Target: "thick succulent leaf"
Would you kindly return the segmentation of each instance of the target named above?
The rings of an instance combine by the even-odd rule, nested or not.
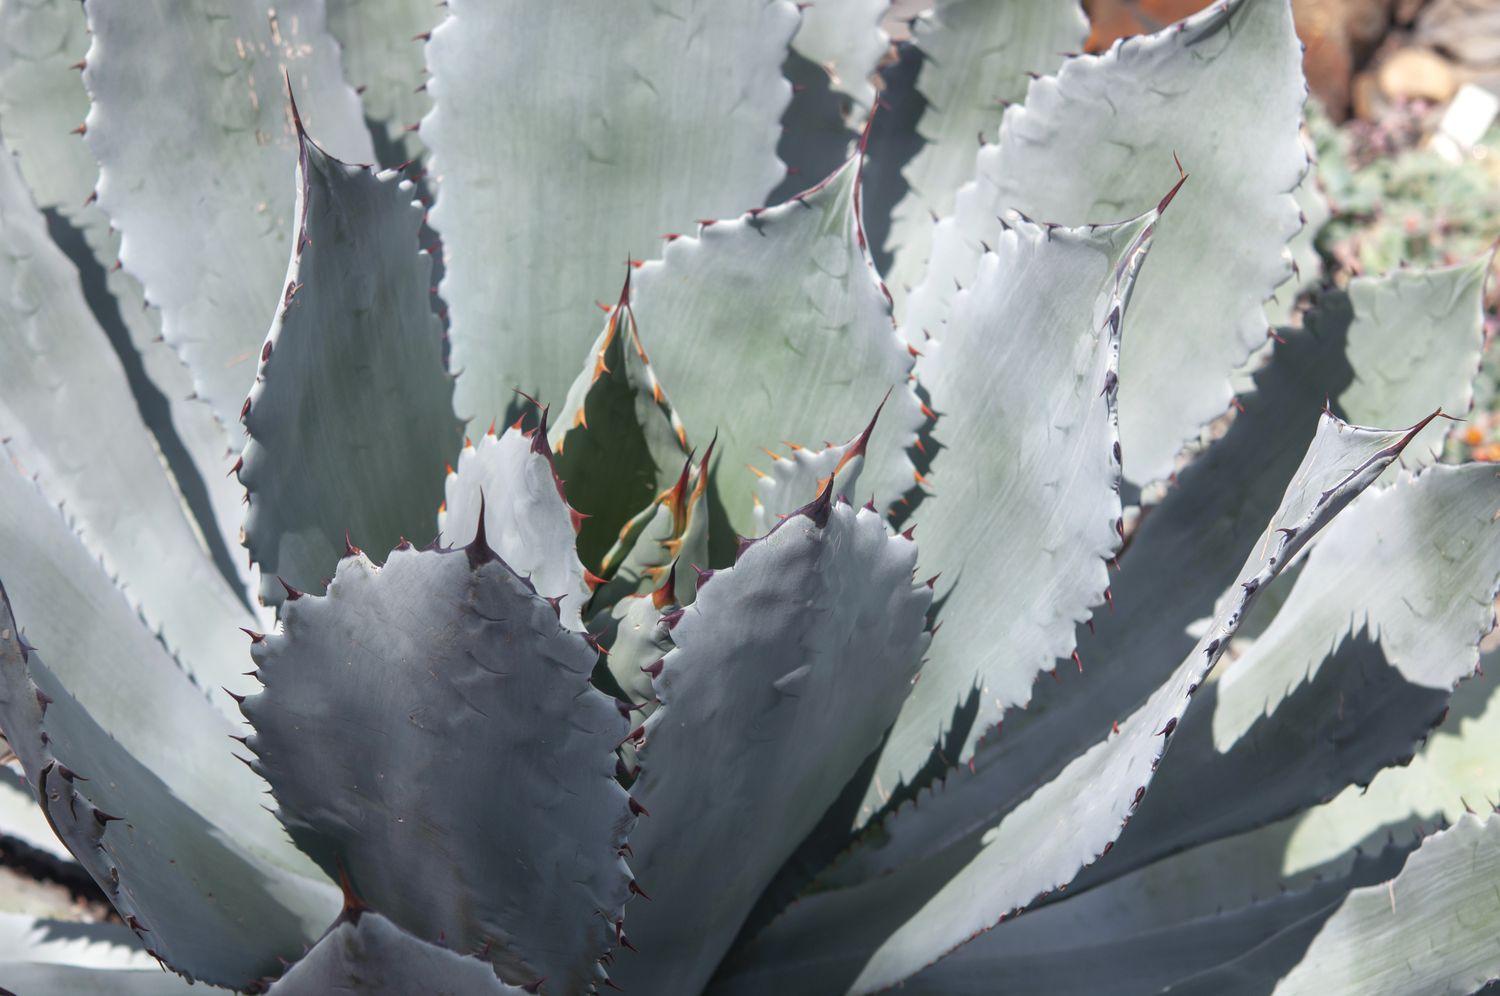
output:
[[[716,573],[672,624],[673,648],[652,676],[656,695],[663,703],[642,727],[641,772],[633,790],[649,814],[632,835],[633,865],[653,902],[632,909],[630,936],[649,958],[620,961],[621,984],[652,992],[699,992],[760,892],[874,747],[898,710],[928,639],[923,627],[931,590],[910,580],[917,550],[909,540],[888,535],[880,515],[835,501],[827,490],[818,500],[745,549],[733,567]]]
[[[1054,681],[1039,680],[1025,709],[1006,712],[1003,729],[989,728],[970,765],[896,815],[834,872],[843,881],[857,881],[976,834],[1010,807],[1055,776],[1065,762],[1105,736],[1132,704],[1142,702],[1195,642],[1188,630],[1214,612],[1214,595],[1235,580],[1230,569],[1260,543],[1262,529],[1306,447],[1322,407],[1359,377],[1399,384],[1382,363],[1400,358],[1399,339],[1421,334],[1429,345],[1428,363],[1442,371],[1440,397],[1462,395],[1475,372],[1467,352],[1471,327],[1467,308],[1451,309],[1452,322],[1423,330],[1355,315],[1345,293],[1325,293],[1301,330],[1286,330],[1268,365],[1255,374],[1256,392],[1248,395],[1227,434],[1184,470],[1162,503],[1141,524],[1112,579],[1112,611],[1100,614],[1076,634],[1087,688],[1073,685],[1071,664],[1057,668]],[[1371,420],[1387,424],[1413,423],[1438,403],[1422,390],[1386,393],[1387,408]],[[1359,371],[1352,369],[1345,351],[1351,334],[1367,341]],[[1411,279],[1397,274],[1385,281]]]
[[[926,106],[916,129],[926,143],[902,171],[910,190],[895,207],[886,249],[895,255],[886,276],[900,318],[907,292],[921,281],[932,245],[934,224],[953,213],[956,190],[975,178],[975,155],[980,146],[994,141],[1005,107],[1024,98],[1030,76],[1055,72],[1068,52],[1081,51],[1089,26],[1081,6],[1072,0],[940,0],[912,24],[912,44],[921,52],[922,62],[916,85]]]
[[[871,443],[860,480],[882,510],[912,486],[914,469],[905,452],[923,416],[908,377],[914,361],[892,326],[888,301],[868,256],[859,217],[859,157],[854,158],[816,188],[778,207],[701,227],[697,236],[672,240],[660,262],[647,262],[634,280],[633,305],[644,339],[656,348],[656,367],[684,421],[698,432],[717,429],[722,460],[714,482],[735,531],[752,532],[755,472],[751,467],[767,441],[784,440],[806,445],[846,418],[850,404],[874,406],[889,391],[882,431]]]
[[[20,843],[60,861],[71,862],[71,854],[59,840],[47,822],[23,773],[6,765],[0,765],[0,836]]]
[[[1124,344],[1121,362],[1121,433],[1127,480],[1142,484],[1167,476],[1180,446],[1225,409],[1233,395],[1228,374],[1267,338],[1264,300],[1291,274],[1284,244],[1298,229],[1298,208],[1291,193],[1308,166],[1298,129],[1305,90],[1299,71],[1301,55],[1288,0],[1227,0],[1155,35],[1127,39],[1103,54],[1069,59],[1057,75],[1032,82],[1025,103],[1006,110],[998,144],[981,150],[976,179],[957,194],[953,216],[938,225],[926,278],[910,295],[903,324],[909,340],[919,344],[924,332],[939,336],[957,286],[971,284],[983,247],[999,237],[1001,210],[1014,208],[1034,218],[1064,225],[1132,216],[1155,203],[1177,155],[1193,177],[1155,239],[1154,261],[1136,296],[1132,336]]]
[[[447,268],[440,288],[451,309],[452,368],[462,372],[454,402],[461,418],[507,421],[517,387],[547,401],[561,400],[595,334],[592,302],[613,298],[623,261],[655,255],[663,234],[685,230],[698,218],[722,217],[760,203],[783,174],[775,153],[781,111],[791,93],[779,70],[798,17],[789,0],[704,5],[693,0],[626,0],[604,6],[563,3],[498,5],[480,0],[449,0],[447,19],[433,31],[426,50],[434,108],[420,126],[441,191],[430,220],[443,236]],[[527,95],[525,99],[494,99],[498,93]]]
[[[1453,267],[1431,270],[1398,270],[1381,278],[1357,277],[1349,282],[1347,293],[1355,316],[1348,333],[1348,358],[1356,376],[1337,396],[1338,407],[1349,419],[1363,423],[1382,418],[1390,411],[1412,405],[1408,399],[1425,398],[1427,408],[1440,404],[1445,412],[1457,416],[1469,411],[1474,398],[1472,377],[1456,378],[1453,370],[1477,371],[1484,345],[1483,287],[1494,257],[1488,253],[1476,259]],[[1425,466],[1440,458],[1449,425],[1434,423],[1408,449],[1402,461],[1405,466]],[[1387,329],[1403,329],[1404,335],[1381,334]]]
[[[147,632],[51,509],[33,492],[36,501],[3,518],[6,526],[30,531],[47,541],[45,557],[12,559],[6,566],[30,582],[16,602],[30,638],[48,647],[46,655],[22,642],[9,600],[0,591],[0,722],[53,829],[150,949],[185,977],[241,988],[276,969],[276,958],[296,955],[336,910],[336,894],[294,848],[259,801],[264,785],[229,752],[230,724],[208,705]],[[28,488],[9,467],[0,468],[0,489]],[[60,637],[61,626],[82,631],[72,642]]]
[[[8,458],[26,473],[36,475],[52,501],[65,505],[82,539],[193,676],[208,686],[227,680],[235,656],[244,652],[234,628],[251,622],[250,612],[209,560],[159,460],[153,440],[141,420],[123,369],[82,298],[77,272],[51,240],[43,216],[31,203],[9,155],[0,143],[0,386],[0,432]],[[13,591],[31,583],[13,564],[23,554],[8,542],[1,547]],[[18,533],[13,542],[31,544],[32,538]]]
[[[161,395],[162,411],[143,410],[143,415],[169,460],[173,443],[180,444],[197,475],[178,473],[178,483],[186,490],[197,484],[204,489],[213,522],[202,522],[204,531],[221,535],[224,552],[237,549],[242,489],[225,474],[232,460],[227,433],[206,405],[192,396],[192,377],[173,350],[160,341],[159,314],[146,309],[140,282],[114,265],[118,258],[120,238],[91,196],[98,176],[98,164],[75,130],[89,112],[89,97],[79,74],[89,42],[83,6],[75,0],[45,0],[35,3],[8,3],[0,8],[0,137],[15,155],[23,178],[40,208],[54,210],[80,233],[83,244],[76,249],[63,245],[80,269],[96,274],[103,295],[88,302],[101,322],[116,322],[139,354],[144,374]],[[249,579],[242,562],[237,562],[243,580]]]
[[[833,494],[850,497],[858,494],[859,475],[863,467],[865,450],[879,417],[880,410],[864,430],[845,443],[814,450],[788,443],[789,452],[783,455],[766,448],[765,453],[770,456],[769,472],[761,475],[754,501],[756,535],[762,535],[774,528],[776,524],[814,499],[828,487],[831,477]]]
[[[1409,759],[1429,729],[1446,711],[1451,688],[1476,670],[1479,640],[1494,626],[1494,600],[1500,585],[1500,480],[1491,466],[1472,464],[1461,467],[1440,466],[1365,497],[1336,521],[1310,552],[1282,609],[1261,636],[1203,695],[1209,698],[1177,731],[1183,763],[1168,762],[1149,798],[1121,838],[1114,859],[1090,871],[1110,877],[1185,847],[1241,832],[1301,810],[1353,784],[1367,784],[1383,766]]]
[[[414,158],[422,148],[412,127],[432,105],[423,87],[426,75],[423,44],[427,35],[442,20],[442,5],[416,0],[326,0],[327,29],[340,44],[344,73],[361,98],[368,125],[378,132],[379,145],[403,151],[405,158]]]
[[[669,587],[654,599],[651,594],[634,595],[623,600],[615,606],[612,613],[617,619],[614,639],[610,646],[606,662],[612,677],[633,705],[639,706],[642,716],[649,716],[657,704],[650,669],[673,648],[671,630],[663,612],[674,604]]]
[[[931,657],[886,744],[871,792],[879,793],[914,775],[946,733],[955,711],[978,687],[979,713],[960,760],[972,754],[973,742],[1008,706],[1026,703],[1035,674],[1074,652],[1074,628],[1103,599],[1109,583],[1106,561],[1120,547],[1119,449],[1115,397],[1123,315],[1159,216],[1153,212],[1122,225],[1079,229],[1046,228],[1014,217],[981,263],[975,283],[957,299],[944,337],[929,343],[917,370],[941,414],[934,435],[952,455],[929,478],[936,497],[920,524],[924,568],[941,572],[942,630],[934,639]],[[1001,375],[1009,387],[995,389]]]
[[[458,467],[446,479],[446,497],[438,517],[439,542],[451,545],[465,542],[479,530],[481,510],[484,516],[483,530],[489,544],[512,569],[526,577],[543,597],[559,599],[560,618],[569,629],[582,630],[580,611],[591,595],[587,573],[574,550],[579,517],[569,504],[548,447],[545,415],[540,428],[526,431],[514,425],[499,436],[487,431],[476,444],[467,441],[460,453]]]
[[[297,230],[280,307],[261,351],[257,374],[240,414],[249,437],[237,472],[248,493],[244,543],[262,570],[261,599],[280,604],[286,592],[281,579],[299,589],[320,591],[351,538],[381,558],[405,535],[425,544],[431,537],[432,510],[442,497],[444,461],[458,448],[461,430],[451,411],[452,382],[443,366],[441,328],[429,305],[430,259],[416,247],[422,211],[397,173],[381,173],[335,160],[299,130]]]
[[[1500,918],[1500,893],[1494,886],[1500,874],[1500,816],[1478,817],[1466,814],[1456,825],[1429,838],[1392,881],[1353,890],[1320,928],[1309,944],[1292,929],[1269,939],[1233,963],[1192,979],[1179,990],[1189,994],[1229,994],[1273,992],[1277,995],[1355,996],[1359,994],[1461,994],[1475,992],[1500,976],[1500,946],[1494,941]],[[1277,955],[1288,943],[1296,946],[1299,956],[1289,972],[1282,971]]]
[[[438,996],[521,996],[528,991],[499,981],[489,963],[416,938],[377,913],[367,912],[340,920],[316,945],[267,991],[273,996],[323,996],[334,993],[356,996],[405,996],[416,993]]]
[[[610,948],[631,880],[620,853],[634,819],[627,794],[614,779],[614,749],[628,729],[609,698],[588,685],[597,654],[582,636],[562,628],[557,608],[493,554],[481,530],[469,547],[443,552],[397,549],[380,569],[359,553],[341,561],[327,597],[303,597],[284,604],[284,631],[252,646],[265,690],[243,703],[256,732],[247,742],[274,791],[281,818],[296,841],[328,870],[345,874],[358,896],[408,932],[466,954],[483,953],[507,982],[527,986],[544,977],[560,992],[580,992],[606,978],[597,962]]]
[[[1072,881],[1080,870],[1108,851],[1138,805],[1192,697],[1224,651],[1248,608],[1274,577],[1335,514],[1381,474],[1420,427],[1396,432],[1354,427],[1326,414],[1276,511],[1232,585],[1220,599],[1215,618],[1192,650],[1141,706],[1118,723],[1118,731],[1077,758],[983,834],[930,858],[859,886],[806,897],[763,934],[747,957],[748,971],[777,960],[806,966],[798,937],[819,937],[818,985],[868,992],[899,983],[977,934]],[[854,910],[879,911],[872,916],[855,916]]]
[[[224,5],[208,0],[149,0],[127,4],[94,0],[86,4],[92,38],[83,79],[94,99],[86,121],[86,142],[101,165],[97,200],[123,235],[119,261],[144,284],[147,299],[162,310],[162,334],[192,370],[197,391],[225,424],[232,424],[254,377],[255,361],[284,288],[287,250],[295,230],[291,177],[299,144],[286,99],[286,79],[303,96],[302,113],[333,153],[348,161],[370,162],[374,156],[357,97],[343,82],[335,41],[325,32],[322,0],[289,0],[271,10],[253,5]]]
[[[593,570],[599,571],[605,556],[631,518],[647,507],[678,471],[686,452],[686,432],[655,374],[641,341],[624,293],[621,304],[612,309],[605,328],[589,352],[586,364],[569,390],[560,419],[550,434],[559,476],[567,483],[571,504],[587,517],[578,534],[579,558]]]
[[[128,928],[114,923],[82,923],[40,919],[14,914],[0,914],[0,982],[19,994],[43,993],[52,996],[173,996],[193,992],[186,981],[160,968]]]
[[[873,107],[877,95],[872,80],[880,61],[887,51],[890,41],[880,22],[890,5],[889,0],[823,0],[802,7],[801,23],[791,43],[792,50],[828,73],[830,89],[845,95],[866,112]]]

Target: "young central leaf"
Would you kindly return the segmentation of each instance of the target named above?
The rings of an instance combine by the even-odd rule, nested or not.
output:
[[[248,742],[279,803],[279,815],[298,844],[332,873],[343,872],[358,898],[404,930],[459,952],[488,958],[506,983],[529,986],[542,978],[558,992],[580,992],[606,979],[598,960],[608,953],[632,881],[620,853],[634,818],[628,796],[615,780],[615,749],[628,727],[610,699],[588,684],[597,655],[581,635],[563,629],[557,609],[489,550],[483,530],[468,547],[440,553],[398,549],[380,569],[360,554],[343,559],[326,598],[302,597],[284,605],[284,634],[266,636],[252,647],[265,690],[243,704],[256,732]]]

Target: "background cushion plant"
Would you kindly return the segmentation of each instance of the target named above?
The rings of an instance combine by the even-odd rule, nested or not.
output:
[[[1490,466],[1438,464],[1447,420],[1470,409],[1489,258],[1319,287],[1300,217],[1318,192],[1300,127],[1305,90],[1288,0],[1231,0],[1097,55],[1072,56],[1088,30],[1077,6],[1052,0],[937,0],[877,92],[885,4],[874,0],[555,0],[551,3],[192,0],[0,1],[0,725],[24,775],[0,783],[0,832],[64,847],[114,905],[118,925],[0,917],[0,987],[20,992],[178,993],[189,983],[272,993],[686,992],[1471,992],[1500,974],[1500,816],[1457,813],[1500,792],[1481,757],[1496,734],[1476,671],[1500,581],[1500,484]],[[1386,840],[1385,828],[1437,806],[1446,826]],[[1381,810],[1328,800],[1373,780]]]

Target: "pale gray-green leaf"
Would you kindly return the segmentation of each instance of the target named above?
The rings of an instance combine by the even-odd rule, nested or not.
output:
[[[830,88],[847,96],[866,113],[873,106],[877,93],[871,80],[891,41],[881,26],[881,20],[890,5],[890,0],[823,0],[802,6],[800,25],[791,42],[791,49],[828,73]]]
[[[614,749],[628,729],[611,700],[588,684],[597,655],[581,636],[562,628],[557,609],[494,554],[479,536],[469,547],[443,552],[397,549],[380,569],[361,554],[342,560],[327,596],[291,599],[283,607],[284,632],[253,644],[263,690],[243,703],[256,731],[247,743],[275,793],[281,818],[297,842],[329,870],[344,870],[356,895],[406,931],[466,954],[482,953],[506,982],[527,986],[544,977],[560,992],[580,992],[606,979],[598,960],[607,953],[631,880],[621,850],[634,818],[614,773]]]
[[[929,480],[936,497],[917,514],[924,569],[944,572],[939,584],[942,626],[922,675],[885,746],[871,793],[888,791],[918,770],[947,731],[954,711],[978,689],[979,713],[958,762],[970,756],[975,740],[1006,708],[1027,702],[1034,676],[1074,652],[1074,629],[1103,599],[1109,580],[1105,562],[1120,546],[1119,448],[1115,396],[1123,324],[1133,330],[1135,321],[1124,312],[1159,217],[1155,211],[1122,225],[1082,229],[1049,228],[1014,218],[982,261],[973,287],[958,297],[943,338],[929,342],[916,370],[940,416],[933,435],[946,448]]]
[[[1337,396],[1337,403],[1348,418],[1357,422],[1376,421],[1404,411],[1407,418],[1416,416],[1412,408],[1441,406],[1449,415],[1462,416],[1470,410],[1474,397],[1472,377],[1454,378],[1455,367],[1468,372],[1478,370],[1485,343],[1483,301],[1485,280],[1494,256],[1488,252],[1475,260],[1438,270],[1397,270],[1383,277],[1355,277],[1346,288],[1355,316],[1349,330],[1348,358],[1355,372],[1354,381]],[[1425,466],[1440,458],[1450,423],[1433,423],[1409,447],[1402,461],[1406,466]],[[1381,334],[1396,328],[1404,334]]]
[[[56,832],[152,950],[180,973],[218,984],[241,988],[276,969],[276,958],[294,955],[317,934],[337,908],[336,895],[260,804],[265,785],[234,758],[228,738],[235,727],[211,707],[146,630],[52,508],[7,465],[0,468],[0,489],[9,511],[0,525],[32,538],[33,546],[7,558],[6,574],[26,580],[25,590],[14,590],[16,612],[0,590],[0,722]],[[30,647],[21,642],[16,621],[24,622]],[[31,502],[15,500],[30,490]]]
[[[333,993],[349,996],[408,996],[419,993],[429,996],[525,996],[526,990],[501,982],[487,962],[460,954],[416,938],[377,913],[363,912],[352,920],[342,919],[267,992],[272,996],[326,996]]]
[[[46,0],[34,3],[11,2],[0,7],[0,135],[17,158],[17,164],[39,207],[54,209],[76,227],[104,275],[114,312],[141,358],[146,375],[160,391],[166,403],[165,419],[185,450],[206,491],[214,522],[201,524],[205,531],[218,531],[226,551],[237,549],[243,490],[226,474],[233,459],[227,432],[208,406],[193,396],[193,377],[173,350],[160,339],[159,313],[147,309],[140,284],[132,275],[116,267],[121,239],[92,197],[99,168],[87,144],[74,132],[89,111],[89,98],[79,73],[89,41],[83,5],[75,0]],[[242,583],[248,586],[249,570],[243,559],[234,559]],[[169,427],[153,422],[148,425],[159,438]]]
[[[446,498],[437,520],[441,544],[451,546],[464,545],[476,537],[480,508],[484,508],[484,539],[512,569],[529,579],[541,596],[560,599],[560,618],[569,629],[582,630],[580,612],[592,593],[575,548],[577,525],[552,462],[544,423],[540,429],[527,431],[512,426],[498,436],[486,432],[476,445],[468,441],[460,452],[457,470],[446,478]]]
[[[1308,166],[1298,130],[1305,91],[1289,0],[1227,0],[1156,34],[1127,39],[1101,55],[1069,59],[1056,76],[1033,81],[1024,104],[1006,110],[998,144],[979,153],[976,179],[957,194],[953,216],[938,226],[926,278],[910,295],[903,325],[910,341],[941,333],[957,285],[970,285],[985,242],[992,245],[1001,230],[996,216],[1010,207],[1039,220],[1072,225],[1131,217],[1154,204],[1175,176],[1174,153],[1192,175],[1157,235],[1152,264],[1135,300],[1134,334],[1125,341],[1121,361],[1121,434],[1127,480],[1141,484],[1168,476],[1180,446],[1227,407],[1232,395],[1229,375],[1267,335],[1264,301],[1291,273],[1283,247],[1298,229],[1298,208],[1291,193]]]
[[[327,0],[327,28],[340,45],[345,76],[359,94],[368,123],[383,130],[383,142],[402,151],[407,159],[416,157],[422,149],[415,133],[410,130],[432,106],[423,86],[426,79],[423,44],[426,36],[442,19],[444,5],[422,0]]]
[[[238,473],[250,500],[245,519],[245,545],[262,572],[260,596],[265,603],[281,603],[285,592],[277,576],[298,589],[320,591],[345,549],[346,535],[380,559],[404,536],[425,544],[431,537],[433,509],[442,499],[444,461],[458,448],[461,430],[451,411],[452,382],[443,366],[440,324],[429,306],[430,259],[416,245],[422,212],[399,175],[339,162],[302,133],[298,169],[297,228],[280,306],[260,353],[260,363],[240,418],[249,436]]]
[[[141,420],[123,368],[82,297],[77,271],[51,240],[43,216],[31,202],[5,146],[0,143],[0,434],[7,459],[27,475],[35,475],[51,501],[64,505],[78,534],[130,601],[196,679],[212,688],[239,670],[233,660],[244,652],[235,627],[254,624],[248,609],[209,559],[160,461],[152,437]],[[0,548],[13,592],[25,591],[32,581],[13,566],[23,555],[7,540]],[[3,516],[20,516],[20,511],[1,505]],[[29,544],[30,538],[18,533],[15,541]]]
[[[926,143],[902,171],[910,190],[894,208],[886,249],[895,255],[886,277],[901,317],[907,293],[923,279],[937,221],[952,214],[957,189],[975,178],[975,157],[980,147],[995,140],[1006,105],[1024,98],[1030,74],[1055,73],[1067,53],[1081,51],[1089,25],[1080,5],[1072,0],[940,0],[912,24],[912,44],[921,52],[922,62],[916,86],[927,105],[916,128]],[[1114,218],[1091,218],[1087,221],[1108,221]]]
[[[287,102],[286,77],[300,98],[303,116],[333,154],[353,163],[374,160],[357,95],[343,82],[336,43],[325,31],[323,0],[288,0],[271,7],[200,0],[143,0],[129,4],[92,0],[86,6],[92,39],[83,78],[94,100],[86,120],[86,141],[100,164],[98,202],[123,235],[119,260],[142,281],[148,301],[162,310],[162,333],[191,369],[198,392],[226,425],[232,424],[254,379],[255,360],[284,289],[287,253],[295,229],[293,171],[299,145]]]
[[[641,773],[633,790],[648,812],[632,836],[633,866],[652,902],[631,908],[629,935],[648,959],[621,959],[617,967],[623,987],[655,992],[699,992],[763,888],[873,748],[898,710],[928,639],[923,626],[932,593],[910,579],[916,556],[914,543],[888,535],[880,515],[833,501],[827,491],[822,499],[747,548],[733,567],[716,573],[671,625],[672,649],[653,681],[661,706],[646,720],[640,753]]]
[[[701,227],[697,235],[673,240],[660,261],[647,262],[633,283],[633,306],[641,334],[684,422],[702,435],[717,429],[720,460],[714,484],[736,532],[752,532],[755,474],[748,465],[764,457],[760,447],[783,440],[805,445],[822,441],[829,430],[847,423],[851,405],[869,411],[890,391],[881,426],[866,455],[861,484],[883,509],[913,485],[913,467],[905,452],[923,416],[908,377],[914,361],[892,325],[889,304],[868,256],[859,216],[859,161],[856,157],[815,190],[777,207]]]
[[[551,403],[560,402],[597,330],[591,315],[596,301],[614,299],[624,262],[656,256],[663,235],[689,230],[697,218],[725,217],[759,204],[783,174],[774,152],[789,91],[780,67],[798,20],[789,0],[756,0],[707,6],[694,0],[622,0],[604,6],[567,3],[500,5],[478,0],[449,0],[447,19],[433,31],[427,50],[433,108],[420,127],[441,192],[430,221],[443,236],[446,266],[441,290],[451,309],[452,369],[462,372],[455,400],[456,412],[480,425],[508,416],[517,387]]]

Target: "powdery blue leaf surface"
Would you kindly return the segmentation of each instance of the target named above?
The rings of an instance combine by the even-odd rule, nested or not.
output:
[[[1221,597],[1215,618],[1193,649],[1139,708],[1118,723],[1118,731],[1074,760],[977,839],[858,886],[807,896],[747,948],[740,971],[747,976],[815,967],[824,991],[873,992],[906,979],[976,935],[1072,881],[1081,870],[1108,852],[1141,800],[1182,716],[1258,594],[1329,520],[1381,474],[1421,426],[1400,432],[1358,428],[1326,415],[1256,549],[1248,557],[1235,582]]]
[[[197,391],[226,425],[232,425],[255,376],[256,359],[283,292],[288,247],[296,230],[292,176],[299,146],[287,99],[286,79],[302,98],[302,115],[333,155],[350,162],[372,162],[373,152],[357,96],[343,81],[336,42],[325,32],[323,0],[291,0],[274,5],[222,4],[212,0],[144,0],[130,4],[94,0],[86,5],[91,35],[84,80],[94,100],[86,120],[86,141],[100,164],[98,202],[123,235],[119,260],[144,286],[147,300],[162,310],[162,335],[191,369]]]
[[[937,228],[927,275],[910,296],[902,324],[910,341],[940,334],[957,287],[971,284],[984,245],[999,237],[1001,211],[1013,208],[1039,220],[1072,225],[1131,217],[1153,204],[1174,173],[1174,153],[1193,176],[1155,239],[1154,260],[1135,301],[1134,334],[1125,341],[1121,361],[1121,434],[1127,480],[1140,484],[1167,477],[1179,448],[1226,408],[1233,394],[1229,375],[1267,336],[1264,301],[1292,272],[1284,246],[1299,228],[1299,209],[1291,193],[1308,167],[1299,129],[1305,87],[1300,76],[1301,47],[1294,32],[1289,0],[1227,0],[1156,34],[1125,39],[1103,54],[1069,59],[1055,75],[1032,82],[1025,103],[1006,110],[998,143],[979,154],[976,179],[957,194],[953,215]]]
[[[482,0],[450,0],[447,19],[433,31],[426,50],[433,110],[420,125],[441,193],[430,219],[444,239],[446,269],[441,290],[451,309],[452,367],[461,373],[454,405],[459,415],[481,425],[508,418],[517,387],[547,402],[560,403],[597,331],[592,316],[595,301],[614,299],[623,262],[657,255],[664,234],[689,230],[696,219],[723,217],[759,204],[783,175],[775,153],[781,113],[791,94],[780,68],[799,18],[789,0],[760,0],[707,6],[694,0],[626,0],[602,6],[565,3],[498,5]]]
[[[1012,217],[969,290],[958,297],[944,337],[928,344],[917,371],[940,416],[932,434],[944,448],[929,479],[934,496],[918,513],[924,570],[943,572],[938,589],[942,623],[929,660],[884,748],[871,794],[888,791],[918,771],[947,732],[955,710],[978,689],[980,713],[959,760],[967,759],[978,736],[1010,705],[1025,704],[1035,675],[1073,652],[1075,627],[1102,600],[1109,581],[1105,562],[1119,548],[1120,470],[1115,395],[1122,327],[1135,328],[1125,309],[1159,217],[1155,211],[1122,225],[1082,229],[1048,228]]]
[[[232,661],[244,652],[235,627],[252,624],[251,612],[210,561],[158,457],[154,441],[140,417],[122,366],[84,302],[76,270],[51,240],[43,216],[31,202],[5,146],[0,143],[0,432],[7,460],[24,473],[36,476],[51,501],[64,506],[83,542],[92,551],[138,611],[197,680],[212,688],[237,671]],[[0,549],[13,592],[24,590],[32,581],[13,566],[23,555],[8,543]],[[33,539],[18,533],[15,541],[29,544]],[[5,506],[2,515],[21,514]]]
[[[1031,75],[1055,73],[1067,53],[1081,51],[1089,24],[1080,5],[1072,0],[940,0],[912,23],[912,42],[923,58],[916,85],[926,105],[916,129],[926,143],[902,171],[910,190],[895,207],[885,249],[895,255],[886,278],[901,318],[907,292],[922,281],[937,221],[953,213],[955,192],[975,178],[975,157],[981,147],[995,141],[1006,106],[1023,98]],[[1084,219],[1091,222],[1115,220],[1103,217]]]
[[[278,576],[296,588],[320,591],[343,553],[347,536],[381,558],[404,536],[425,544],[432,536],[432,510],[442,497],[444,463],[458,448],[461,429],[451,410],[452,382],[443,366],[440,324],[429,306],[430,259],[416,247],[422,211],[412,200],[412,187],[395,175],[339,162],[299,131],[297,227],[280,306],[259,354],[259,366],[240,416],[249,436],[237,471],[249,497],[244,543],[262,571],[261,599],[279,604],[286,592]]]
[[[428,996],[523,996],[528,990],[501,982],[487,961],[464,956],[406,933],[378,913],[363,912],[341,918],[318,943],[267,991],[273,996],[324,996],[335,993],[351,996],[405,996],[419,992]]]
[[[252,645],[264,690],[243,703],[256,732],[247,742],[275,794],[280,817],[296,841],[329,871],[340,870],[358,898],[416,937],[488,959],[507,983],[528,986],[543,978],[560,992],[581,992],[606,980],[600,961],[610,951],[632,879],[621,854],[635,815],[628,796],[615,780],[615,748],[628,730],[611,700],[588,684],[597,654],[582,636],[562,627],[558,609],[495,555],[482,530],[467,547],[441,552],[398,548],[380,569],[361,554],[343,559],[326,597],[300,597],[283,605],[284,631]]]
[[[643,956],[618,962],[621,985],[651,992],[699,992],[760,892],[876,744],[900,706],[928,639],[923,627],[931,590],[911,580],[917,550],[910,540],[889,536],[879,515],[835,501],[827,490],[818,500],[745,549],[733,567],[718,572],[699,591],[696,601],[670,622],[673,648],[653,674],[654,693],[663,702],[639,731],[641,773],[632,790],[648,812],[632,836],[633,866],[652,902],[631,908],[629,935]]]
[[[720,459],[714,482],[732,527],[742,535],[752,532],[756,473],[748,465],[763,458],[762,445],[780,440],[806,445],[823,440],[828,429],[845,421],[851,405],[870,410],[890,391],[881,430],[867,451],[860,484],[883,510],[912,486],[914,469],[905,452],[922,418],[917,397],[908,380],[914,359],[893,328],[889,303],[869,258],[859,217],[859,157],[854,158],[816,188],[779,206],[699,227],[698,235],[672,240],[660,261],[649,262],[637,272],[632,291],[633,309],[660,378],[671,387],[674,407],[696,434],[717,430]]]
[[[7,466],[0,466],[0,493],[7,509],[0,526],[7,547],[6,574],[26,582],[0,610],[0,722],[56,832],[149,947],[176,970],[193,978],[239,988],[277,970],[277,957],[293,957],[322,930],[337,908],[337,892],[290,842],[272,815],[261,807],[265,785],[231,754],[233,727],[188,680],[39,493]],[[22,644],[17,621],[26,626]]]
[[[559,476],[566,482],[571,504],[587,517],[579,530],[579,558],[593,570],[599,570],[604,558],[632,518],[642,512],[675,477],[687,453],[686,432],[643,347],[627,298],[627,286],[568,393],[559,418],[550,435]]]
[[[548,447],[545,415],[540,427],[526,432],[514,425],[498,436],[487,431],[476,444],[467,440],[459,455],[458,468],[447,476],[445,498],[438,520],[440,543],[451,546],[467,542],[478,530],[481,509],[484,515],[483,531],[490,545],[511,568],[528,579],[543,597],[560,599],[559,610],[565,627],[582,630],[580,614],[591,593],[587,572],[574,549],[580,517],[569,504]]]

